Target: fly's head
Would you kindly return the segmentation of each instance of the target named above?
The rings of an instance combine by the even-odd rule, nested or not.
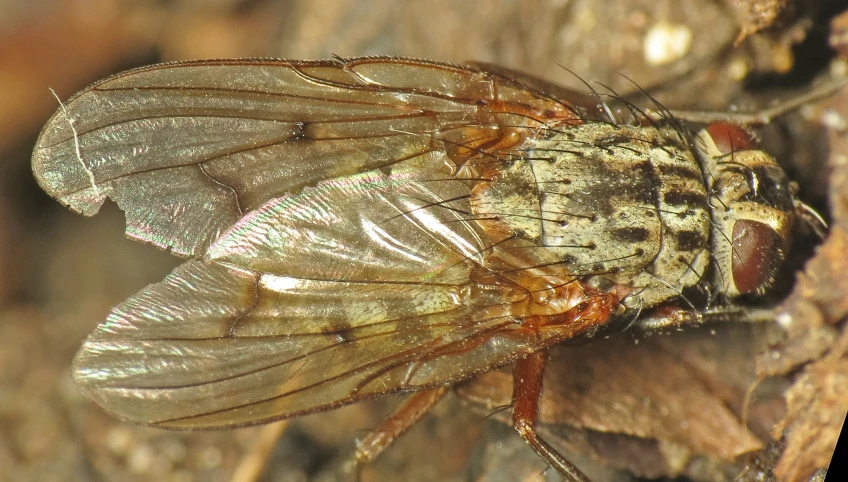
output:
[[[725,123],[714,123],[701,131],[696,138],[696,148],[704,169],[711,209],[712,227],[712,251],[716,266],[714,283],[723,294],[730,298],[748,294],[762,294],[771,286],[790,246],[793,229],[800,204],[795,196],[797,188],[771,156],[756,147],[750,134],[740,127]]]

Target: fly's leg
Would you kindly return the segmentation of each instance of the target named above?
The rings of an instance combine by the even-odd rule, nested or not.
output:
[[[766,124],[777,118],[806,104],[828,97],[846,85],[846,77],[834,77],[789,99],[776,103],[771,106],[754,113],[734,112],[718,112],[674,110],[670,112],[672,116],[678,119],[705,124],[716,122],[731,122],[746,125],[757,125]]]
[[[554,341],[560,341],[572,339],[609,321],[612,311],[620,300],[621,296],[617,294],[596,292],[590,288],[563,284],[562,290],[573,289],[577,293],[570,293],[571,298],[579,297],[575,305],[562,312],[545,315],[537,315],[521,312],[523,323],[520,328],[516,328],[514,321],[510,320],[486,333],[487,336],[501,329],[517,329],[526,330],[540,339],[547,338]],[[514,427],[539,455],[571,482],[589,482],[581,472],[535,433],[535,426],[538,415],[545,358],[544,352],[532,354],[515,362],[515,380],[513,402]],[[364,439],[358,442],[354,458],[346,468],[347,475],[358,481],[358,469],[361,464],[373,461],[398,437],[406,431],[434,406],[445,394],[448,387],[444,386],[412,394],[390,417],[384,421]],[[411,361],[422,363],[434,358],[470,351],[490,338],[479,333],[474,337],[464,338],[423,354]],[[366,380],[357,390],[366,385],[371,380]]]
[[[542,389],[543,375],[546,359],[546,352],[537,352],[515,362],[514,367],[513,406],[513,427],[538,455],[569,482],[589,482],[588,478],[577,468],[540,437],[535,428],[538,420]]]
[[[775,321],[775,313],[773,309],[753,308],[746,308],[730,306],[726,306],[702,311],[697,311],[676,307],[661,307],[639,317],[636,323],[641,329],[649,331],[711,323],[734,322],[756,323],[771,322]]]
[[[254,482],[260,479],[264,470],[268,464],[268,460],[272,451],[277,444],[288,423],[286,419],[267,425],[262,428],[248,453],[243,456],[232,475],[230,482]]]
[[[358,480],[359,465],[374,461],[396,439],[422,418],[438,401],[442,399],[448,390],[447,385],[436,388],[418,392],[411,395],[388,417],[384,420],[362,440],[358,441],[355,453],[351,464],[346,467],[346,471],[354,480]]]

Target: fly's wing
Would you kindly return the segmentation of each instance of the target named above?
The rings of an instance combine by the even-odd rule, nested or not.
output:
[[[61,110],[44,130],[33,158],[35,173],[46,190],[76,210],[91,215],[109,195],[127,212],[128,234],[184,254],[199,256],[118,306],[85,342],[74,362],[74,377],[81,390],[102,407],[124,419],[170,428],[226,427],[261,422],[329,408],[392,391],[417,389],[457,380],[550,344],[516,327],[503,287],[482,283],[478,274],[483,255],[492,244],[469,217],[472,182],[454,177],[458,165],[504,137],[569,117],[563,106],[485,74],[439,64],[385,59],[361,59],[342,63],[230,62],[163,65],[116,76],[82,92],[67,104],[68,119]]]
[[[152,285],[117,307],[86,341],[75,359],[74,378],[82,391],[102,407],[124,419],[171,428],[202,428],[248,424],[320,410],[398,390],[411,390],[456,380],[538,349],[537,341],[516,326],[501,292],[472,282],[474,268],[486,246],[456,201],[450,209],[426,207],[468,191],[464,184],[439,183],[374,173],[321,184],[295,196],[276,198],[242,219],[209,248],[207,259],[186,262],[161,283]]]
[[[367,58],[319,62],[240,60],[164,64],[130,71],[108,78],[79,93],[52,117],[38,140],[33,157],[34,174],[45,191],[78,212],[92,216],[109,196],[127,213],[127,235],[183,255],[198,256],[243,215],[275,197],[298,192],[323,180],[389,166],[439,150],[461,157],[461,147],[475,149],[511,135],[524,135],[546,122],[576,120],[569,106],[532,93],[512,82],[490,74],[444,64],[393,58]]]
[[[616,122],[604,111],[610,106],[604,106],[604,102],[616,103],[616,98],[598,93],[593,94],[576,91],[531,75],[521,71],[486,62],[470,61],[468,65],[504,78],[511,79],[538,91],[559,99],[568,99],[569,106],[579,111],[581,119],[589,119],[604,122]],[[568,74],[584,83],[589,90],[593,89],[591,85],[566,69],[562,71]]]

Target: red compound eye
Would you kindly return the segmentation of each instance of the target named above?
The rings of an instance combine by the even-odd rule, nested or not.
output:
[[[754,149],[757,147],[754,141],[752,134],[742,127],[733,124],[722,122],[718,122],[712,124],[707,127],[707,131],[712,138],[720,152],[723,154],[730,154],[737,151]]]
[[[732,274],[734,283],[741,294],[754,293],[767,286],[771,283],[778,268],[782,262],[781,239],[777,232],[770,226],[760,222],[749,220],[739,220],[734,225],[733,229]]]

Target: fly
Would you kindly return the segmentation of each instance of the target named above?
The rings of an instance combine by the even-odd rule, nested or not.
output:
[[[769,288],[791,242],[793,225],[806,212],[786,174],[743,128],[721,121],[694,133],[663,109],[656,115],[583,96],[540,92],[503,69],[377,57],[323,61],[235,60],[170,63],[132,70],[100,81],[73,97],[46,125],[33,152],[34,174],[45,191],[77,212],[92,216],[109,197],[126,213],[128,236],[189,259],[161,282],[149,286],[116,307],[84,342],[73,363],[73,377],[79,389],[99,406],[123,420],[171,429],[228,428],[267,422],[325,410],[392,392],[411,394],[397,412],[359,445],[357,460],[371,460],[439,400],[450,385],[507,363],[514,366],[513,422],[516,430],[546,462],[572,481],[585,476],[536,433],[546,348],[635,325],[650,330],[746,315],[731,302],[740,295],[761,294]]]

